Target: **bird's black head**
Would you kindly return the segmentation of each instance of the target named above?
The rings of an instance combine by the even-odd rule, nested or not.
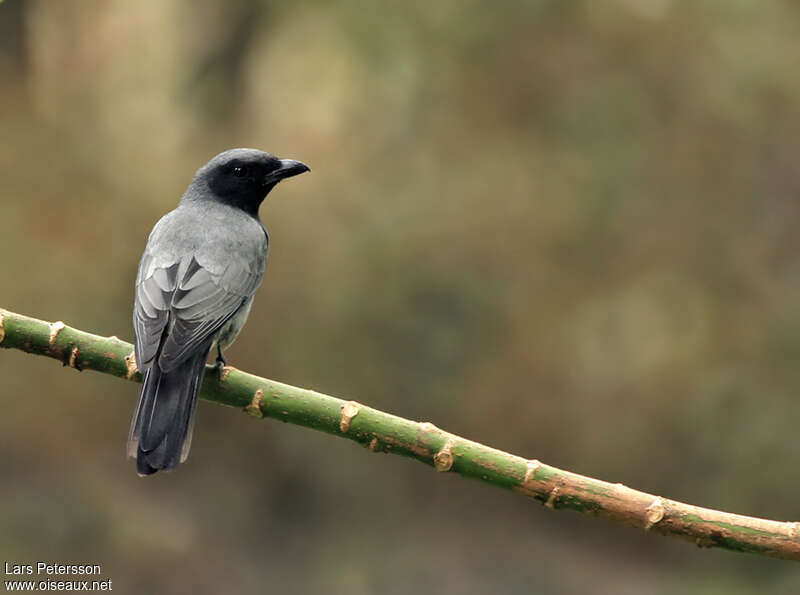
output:
[[[298,161],[287,159],[280,159],[267,153],[254,149],[237,148],[219,154],[197,171],[192,185],[199,192],[204,193],[210,192],[214,200],[242,209],[252,215],[257,216],[260,204],[276,184],[286,178],[310,171],[309,167]]]

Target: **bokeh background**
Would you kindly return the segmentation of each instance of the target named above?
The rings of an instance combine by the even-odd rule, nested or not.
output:
[[[654,0],[365,2],[178,0],[168,2],[7,0],[0,5],[0,306],[130,341],[132,289],[139,257],[154,221],[175,205],[196,168],[222,149],[249,145],[310,163],[314,172],[278,187],[260,210],[273,239],[269,266],[246,330],[228,354],[232,365],[272,378],[358,401],[561,467],[708,507],[785,520],[800,519],[800,238],[800,6],[793,2]],[[140,480],[122,452],[138,388],[112,377],[63,369],[52,360],[4,350],[0,354],[0,559],[98,562],[120,593],[525,593],[674,594],[798,593],[800,570],[792,563],[705,549],[565,512],[554,513],[527,499],[398,458],[372,454],[350,442],[272,421],[255,422],[237,410],[201,403],[192,456],[177,472]]]

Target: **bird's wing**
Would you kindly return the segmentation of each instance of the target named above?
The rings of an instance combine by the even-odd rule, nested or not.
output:
[[[186,255],[173,262],[158,262],[146,252],[142,259],[137,280],[134,314],[137,364],[141,370],[149,368],[157,357],[161,371],[169,371],[186,359],[228,320],[254,292],[260,283],[264,269],[248,263],[246,259],[232,259],[223,267],[216,265],[201,252]]]
[[[133,318],[135,337],[135,355],[138,368],[143,371],[151,366],[156,355],[169,319],[170,305],[178,267],[176,262],[169,266],[157,267],[150,253],[145,251],[140,263],[136,284]]]

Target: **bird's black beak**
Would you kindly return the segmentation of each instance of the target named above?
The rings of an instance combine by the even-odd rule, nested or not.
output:
[[[299,161],[288,159],[282,159],[280,162],[280,167],[267,174],[265,181],[265,183],[276,183],[281,180],[301,174],[310,171],[310,168],[305,164]]]

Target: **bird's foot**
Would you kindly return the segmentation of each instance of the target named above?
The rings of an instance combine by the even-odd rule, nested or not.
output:
[[[227,361],[220,350],[218,348],[218,353],[215,362],[215,367],[220,381],[224,380],[224,369],[227,365]]]

